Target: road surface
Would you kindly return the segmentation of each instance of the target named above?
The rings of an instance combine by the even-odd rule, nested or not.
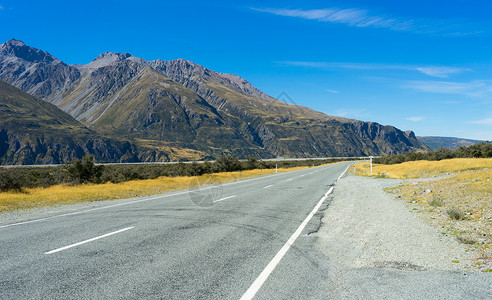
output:
[[[320,224],[321,211],[329,205],[331,187],[351,163],[339,163],[332,165],[279,174],[194,190],[111,202],[105,206],[23,222],[0,225],[0,298],[5,299],[157,299],[232,299],[325,298],[329,268],[328,260],[314,247],[315,239],[307,234],[317,230]]]

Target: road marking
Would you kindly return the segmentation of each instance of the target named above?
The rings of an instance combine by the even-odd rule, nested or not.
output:
[[[0,226],[0,229],[16,226],[34,223],[45,221],[56,218],[69,216],[87,213],[100,210],[112,208],[120,206],[129,205],[149,201],[171,197],[185,194],[190,192],[186,189],[185,191],[168,194],[163,194],[156,196],[148,198],[140,199],[116,204],[93,208],[85,210],[68,213],[46,217],[27,221],[25,221],[3,225]],[[287,172],[269,175],[248,179],[225,183],[220,185],[225,186],[239,184],[252,181],[260,180],[274,176],[279,175],[285,175],[292,174],[304,171],[305,170],[296,170]],[[318,166],[314,168],[328,168],[335,165],[322,166]],[[214,186],[205,187],[202,190],[210,189],[216,187]]]
[[[295,178],[291,178],[284,181],[288,182],[291,181]]]
[[[234,196],[230,196],[222,198],[218,200],[212,201],[214,202],[218,202],[232,198],[236,197],[236,195],[232,195]]]
[[[53,250],[43,253],[47,255],[62,251],[70,248],[78,246],[84,244],[103,238],[119,233],[135,228],[132,225],[132,227],[128,227],[120,230],[109,233],[93,238],[80,242],[63,247]]]
[[[351,165],[349,165],[342,174],[338,177],[337,181],[341,179],[347,171]]]
[[[269,185],[264,187],[265,189],[268,188],[275,186],[272,184],[273,185]]]
[[[302,175],[300,175],[300,177],[304,177],[306,175],[304,174]]]
[[[166,198],[170,197],[177,196],[189,193],[189,190],[184,190],[184,191],[167,194],[162,194],[157,196],[151,197],[147,197],[143,199],[136,200],[110,205],[88,209],[86,210],[63,214],[47,217],[26,221],[15,223],[8,224],[0,226],[0,229],[21,225],[40,222],[56,218],[74,215],[86,213],[115,207],[133,204],[143,202]],[[296,173],[304,170],[296,170],[287,172],[269,175],[248,179],[225,183],[221,184],[222,186],[233,185],[253,181],[259,180],[271,177],[277,175],[286,175]],[[217,185],[205,187],[201,189],[203,190],[211,189]]]
[[[243,295],[240,299],[243,300],[249,300],[253,298],[264,283],[293,244],[300,235],[311,219],[314,215],[319,209],[328,196],[330,194],[334,191],[332,186],[327,193],[321,198],[317,204],[306,218],[294,233],[284,245],[278,252],[253,283],[250,287]]]

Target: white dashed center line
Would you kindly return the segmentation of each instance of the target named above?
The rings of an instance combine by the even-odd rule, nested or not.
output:
[[[53,250],[43,253],[45,254],[52,254],[58,252],[74,247],[84,244],[103,238],[119,233],[135,228],[132,225],[132,227],[128,227],[120,230],[109,233],[93,238],[80,242],[63,247]]]
[[[236,197],[236,195],[234,195],[232,196],[225,197],[214,201],[212,202],[218,202],[226,200],[232,198]]]

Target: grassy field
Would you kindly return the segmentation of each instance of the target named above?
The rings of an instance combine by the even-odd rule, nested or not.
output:
[[[420,178],[431,177],[444,174],[449,173],[473,170],[488,169],[492,169],[492,158],[481,158],[477,159],[473,158],[464,158],[462,159],[450,159],[438,161],[413,161],[392,165],[373,165],[373,172],[371,175],[369,162],[357,163],[355,172],[357,175],[383,177],[398,179]]]
[[[267,169],[261,170],[252,170],[237,172],[224,172],[193,177],[162,177],[155,179],[130,181],[122,183],[89,184],[69,186],[67,185],[57,185],[46,188],[38,188],[24,189],[23,192],[10,192],[0,193],[0,212],[6,212],[21,209],[28,209],[32,208],[86,202],[118,199],[135,197],[185,189],[195,187],[198,182],[204,182],[217,184],[255,177],[263,176],[272,174],[276,171]],[[295,167],[293,168],[279,168],[277,172],[285,172],[308,168],[306,167]]]
[[[424,180],[412,180],[388,191],[396,194],[410,205],[415,212],[422,213],[422,217],[428,222],[440,227],[443,235],[451,235],[456,237],[458,241],[477,251],[475,263],[478,269],[488,272],[492,272],[492,159],[452,159],[439,161],[416,161],[393,165],[373,165],[373,175],[370,174],[370,167],[368,163],[360,163],[356,165],[356,174],[366,176],[373,176],[379,178],[394,178],[401,179],[420,178]],[[434,180],[424,179],[430,177]]]

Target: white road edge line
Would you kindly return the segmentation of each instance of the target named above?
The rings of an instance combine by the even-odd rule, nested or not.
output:
[[[321,198],[317,204],[311,212],[301,224],[298,228],[265,268],[253,283],[250,287],[243,295],[240,299],[243,300],[249,300],[253,298],[264,283],[293,244],[300,235],[311,219],[314,215],[319,209],[323,203],[327,198],[333,191],[333,185],[325,195]],[[341,174],[337,181],[344,175],[350,166]]]
[[[339,181],[345,174],[350,167],[350,166],[354,165],[352,164],[348,166],[342,174],[338,177],[337,181]]]
[[[269,188],[275,186],[272,184],[273,185],[269,185],[262,188],[266,188],[264,189]]]
[[[295,178],[291,178],[284,181],[288,182],[291,181]]]
[[[93,238],[80,242],[63,247],[46,252],[44,254],[48,255],[51,254],[58,252],[74,247],[87,243],[103,238],[119,233],[135,228],[132,225],[132,227],[128,227],[120,230],[109,233]]]
[[[226,197],[213,201],[214,202],[218,202],[232,198],[236,197],[236,195],[232,195],[234,196],[230,196]]]

